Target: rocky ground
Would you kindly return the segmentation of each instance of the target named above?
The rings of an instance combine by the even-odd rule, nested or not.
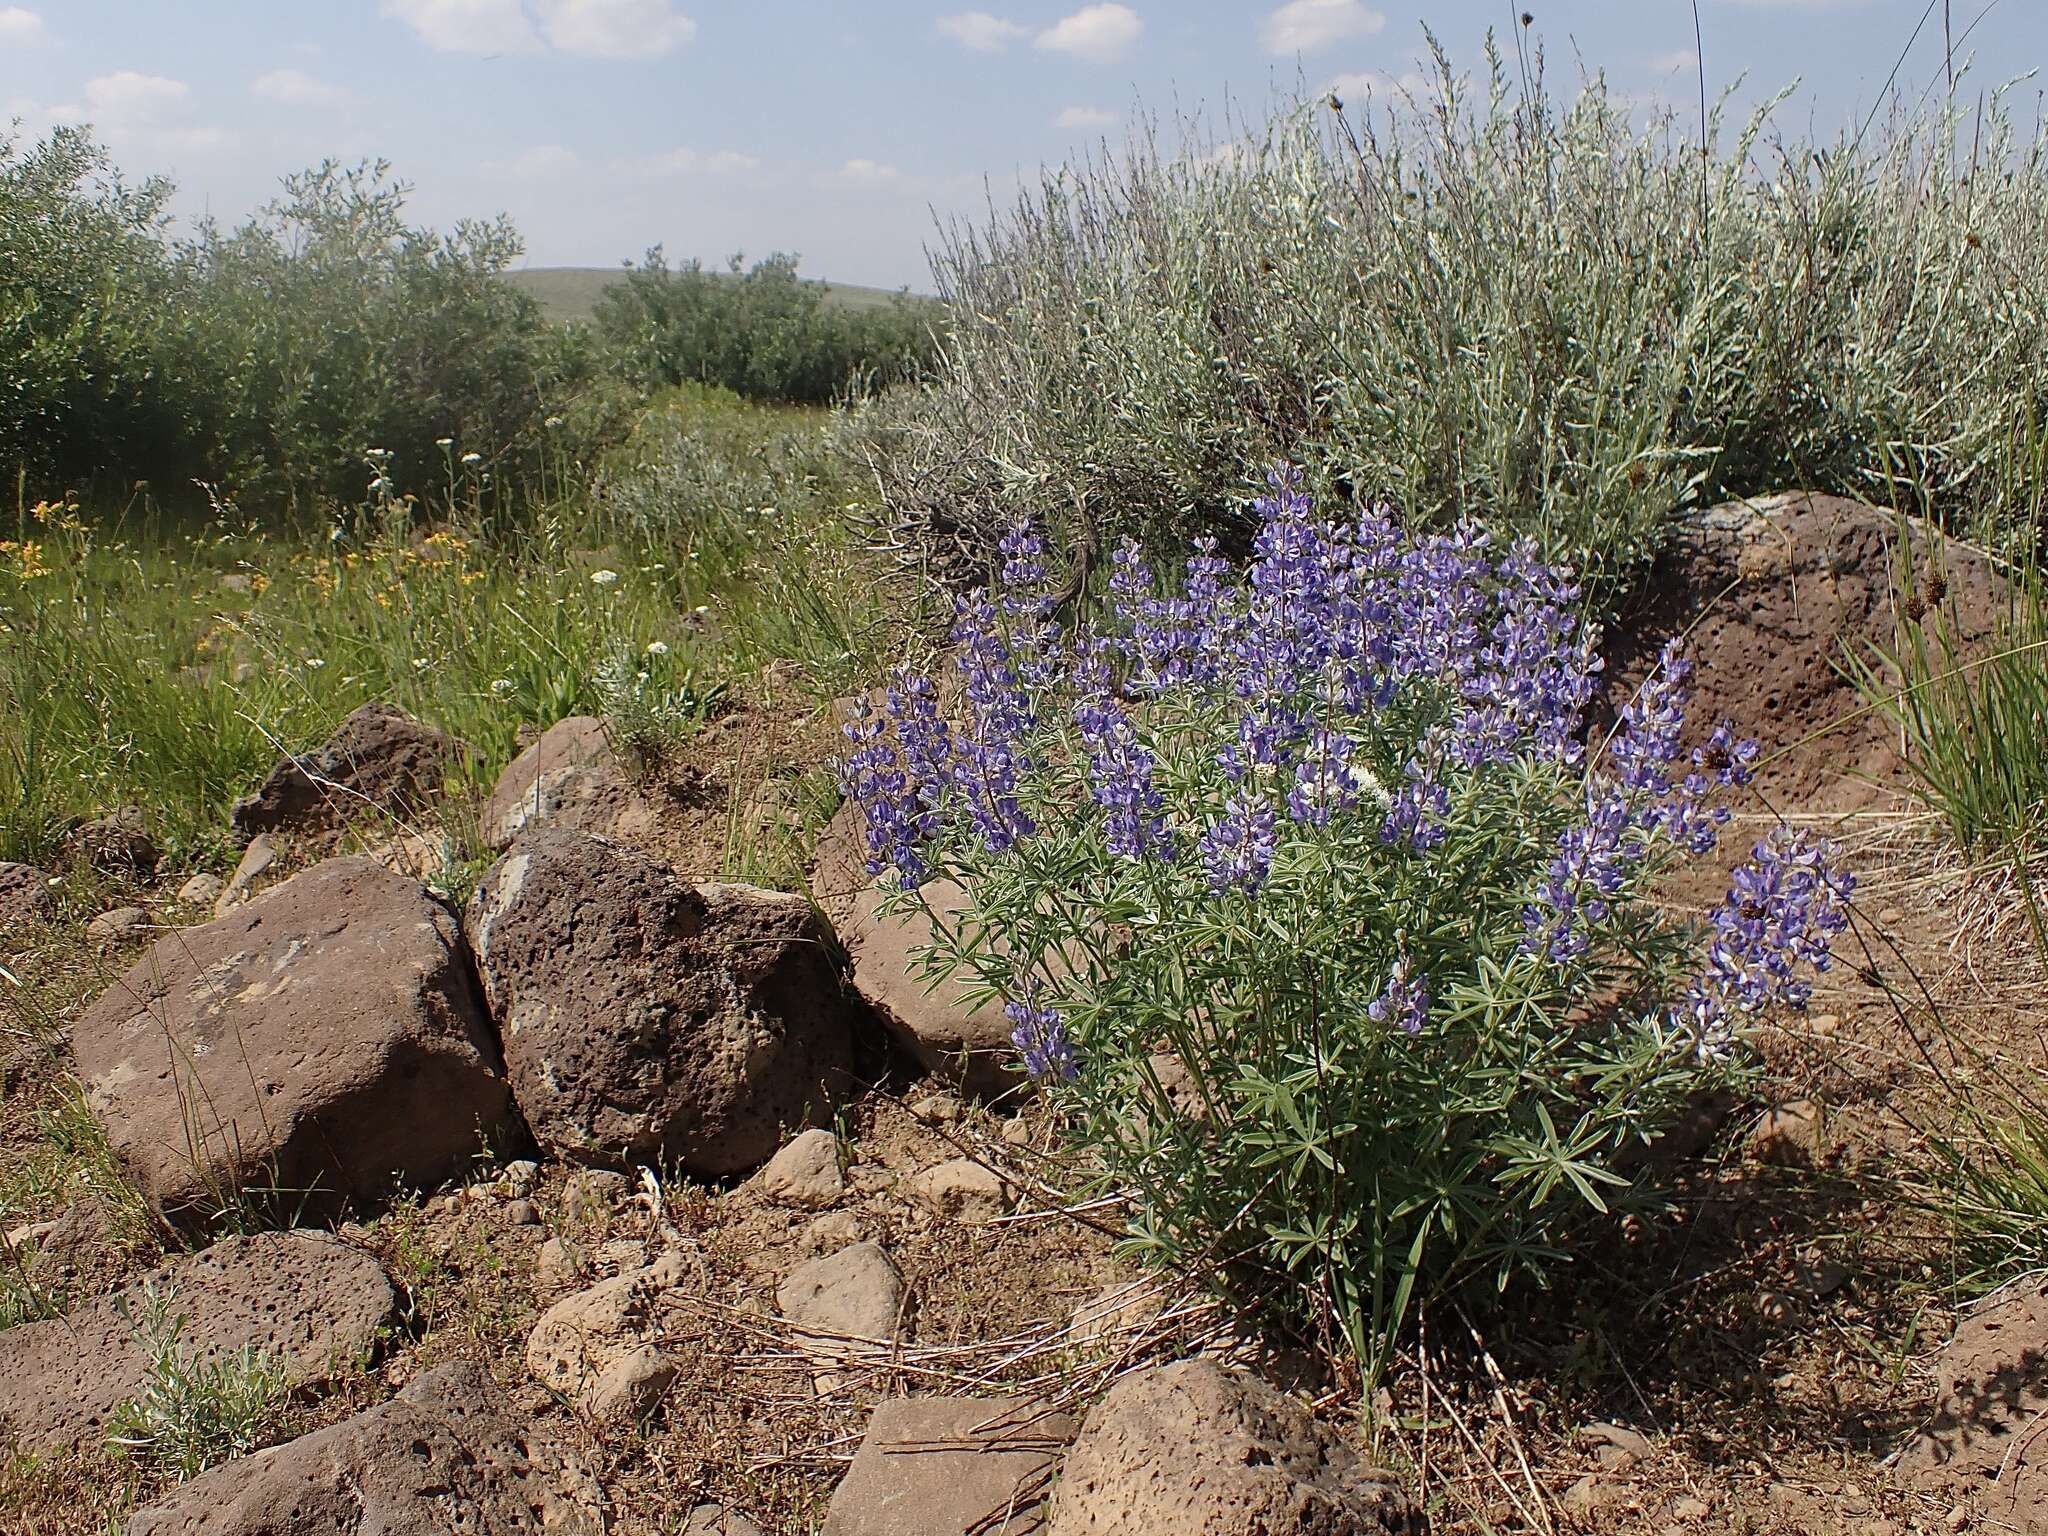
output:
[[[143,807],[80,828],[65,870],[0,869],[7,1055],[0,1087],[0,1435],[0,1531],[172,1533],[825,1532],[837,1536],[1148,1532],[2048,1532],[2048,1297],[2036,1280],[1957,1313],[1936,1212],[1902,1198],[1898,1176],[1939,1118],[1953,1030],[2040,1065],[2048,981],[1996,886],[1945,859],[1897,800],[1891,743],[1830,662],[1841,636],[1890,639],[1901,548],[1886,516],[1797,496],[1708,513],[1615,646],[1617,690],[1669,633],[1692,636],[1705,716],[1726,714],[1786,753],[1768,766],[1742,826],[1788,817],[1832,825],[1863,871],[1855,943],[1808,1017],[1766,1039],[1768,1099],[1702,1106],[1694,1137],[1658,1150],[1678,1192],[1669,1219],[1620,1231],[1548,1296],[1431,1315],[1375,1403],[1278,1340],[1247,1336],[1198,1292],[1118,1261],[1111,1204],[1073,1201],[1056,1123],[1014,1077],[1000,1021],[925,986],[909,964],[919,934],[875,911],[842,814],[800,863],[809,896],[702,879],[732,837],[736,774],[755,830],[782,828],[835,743],[826,711],[743,701],[654,776],[620,758],[597,720],[565,719],[536,736],[480,805],[437,798],[460,741],[374,705],[235,808],[246,856],[228,881],[159,867]],[[166,1457],[179,1432],[137,1446],[129,1403],[155,1400],[194,1437],[253,1361],[277,1377],[262,1414],[197,1476]],[[1959,546],[1940,557],[1960,627],[1981,634],[1996,614],[1996,573]],[[473,836],[496,858],[465,871],[449,846]]]

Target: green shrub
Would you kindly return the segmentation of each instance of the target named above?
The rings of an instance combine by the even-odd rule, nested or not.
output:
[[[823,285],[798,279],[796,258],[777,254],[743,271],[737,256],[724,274],[707,271],[695,260],[671,270],[659,246],[619,282],[607,289],[596,307],[594,323],[630,380],[646,390],[688,383],[715,385],[757,400],[817,404],[911,379],[930,361],[930,308],[901,295],[885,306],[854,309],[829,304]]]
[[[108,1444],[151,1463],[161,1473],[182,1482],[221,1462],[247,1454],[271,1442],[281,1427],[289,1387],[281,1362],[251,1346],[201,1362],[191,1359],[181,1341],[186,1319],[176,1308],[174,1295],[144,1283],[139,1309],[125,1300],[116,1302],[134,1329],[139,1347],[149,1365],[143,1392],[117,1405],[108,1419]]]
[[[1624,714],[1598,774],[1583,765],[1579,718],[1593,691],[1590,646],[1570,615],[1577,594],[1522,541],[1497,553],[1473,527],[1407,539],[1378,513],[1326,521],[1283,479],[1262,502],[1253,560],[1241,575],[1198,547],[1184,587],[1162,596],[1133,544],[1118,554],[1113,621],[1069,637],[1054,625],[1036,536],[1007,535],[1001,584],[964,600],[958,625],[961,712],[949,722],[933,681],[899,675],[884,719],[858,716],[844,781],[864,812],[873,873],[891,876],[890,908],[923,906],[933,876],[965,890],[965,911],[933,914],[933,964],[1005,1006],[1027,1068],[1047,1081],[1103,1187],[1130,1200],[1130,1247],[1253,1302],[1277,1302],[1325,1345],[1380,1371],[1412,1306],[1448,1290],[1552,1274],[1594,1217],[1650,1203],[1636,1156],[1704,1090],[1742,1077],[1741,1031],[1765,1007],[1805,1002],[1804,964],[1825,968],[1850,885],[1821,845],[1775,835],[1759,845],[1711,920],[1712,949],[1647,898],[1650,880],[1713,847],[1727,813],[1712,803],[1718,785],[1743,783],[1758,749],[1720,726],[1684,752],[1685,663],[1672,650]]]
[[[2048,236],[2048,165],[2041,140],[2019,141],[2005,99],[1994,94],[1964,145],[1946,116],[1902,131],[1882,147],[1775,145],[1760,115],[1731,140],[1716,117],[1705,163],[1696,126],[1667,119],[1639,133],[1601,80],[1562,103],[1538,80],[1512,86],[1497,57],[1469,91],[1444,63],[1436,98],[1367,122],[1305,105],[1218,154],[1168,153],[1152,135],[1102,163],[1056,169],[986,228],[954,230],[935,260],[949,325],[930,392],[905,424],[887,475],[891,530],[922,564],[985,572],[1008,519],[1029,510],[1084,561],[1123,534],[1199,526],[1242,531],[1241,465],[1293,457],[1321,494],[1389,499],[1424,524],[1482,505],[1582,568],[1596,607],[1606,606],[1658,545],[1680,504],[1799,485],[1891,499],[1910,485],[1947,524],[1982,531],[2032,515],[2030,482],[2018,471],[2048,398],[2048,287],[2032,278]]]
[[[14,134],[0,130],[0,468],[11,482],[21,472],[38,485],[81,484],[110,464],[141,474],[194,468],[191,439],[196,401],[169,369],[160,317],[178,287],[162,237],[170,185],[154,178],[132,187],[121,183],[104,150],[80,129],[61,128],[28,148]]]

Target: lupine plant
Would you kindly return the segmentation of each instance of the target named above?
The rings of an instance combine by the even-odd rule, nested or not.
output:
[[[1687,745],[1688,663],[1670,648],[1597,751],[1584,744],[1599,663],[1570,579],[1521,540],[1498,549],[1477,524],[1409,536],[1383,506],[1341,519],[1317,513],[1291,471],[1274,471],[1242,570],[1199,541],[1168,588],[1132,544],[1118,555],[1106,613],[1069,629],[1056,620],[1040,539],[1025,525],[1003,540],[1000,581],[958,604],[955,681],[901,674],[850,722],[844,788],[864,808],[871,868],[898,909],[920,905],[940,875],[966,891],[963,911],[935,910],[931,965],[1007,1011],[1024,1064],[1070,1112],[1099,1184],[1128,1194],[1132,1248],[1207,1275],[1241,1299],[1280,1303],[1375,1375],[1412,1306],[1448,1288],[1552,1270],[1587,1220],[1651,1198],[1627,1170],[1695,1094],[1743,1074],[1743,1026],[1774,1005],[1800,1006],[1845,917],[1851,882],[1823,843],[1778,834],[1761,841],[1705,927],[1675,921],[1647,899],[1648,884],[1679,861],[1711,853],[1729,816],[1717,793],[1746,782],[1759,749],[1722,722]]]

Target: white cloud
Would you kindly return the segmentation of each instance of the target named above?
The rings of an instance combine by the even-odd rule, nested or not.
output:
[[[737,151],[725,150],[708,152],[686,147],[678,147],[649,157],[638,163],[645,171],[660,175],[711,176],[715,177],[744,175],[760,170],[761,162],[757,157]]]
[[[85,86],[86,112],[95,122],[121,124],[141,124],[159,122],[177,113],[190,98],[190,87],[183,81],[132,71],[120,71],[90,79]]]
[[[1053,126],[1064,129],[1086,129],[1110,127],[1119,121],[1118,114],[1103,109],[1085,106],[1069,106],[1058,114]]]
[[[1403,97],[1421,102],[1428,94],[1428,82],[1418,71],[1406,71],[1397,77],[1383,71],[1369,70],[1338,75],[1326,89],[1346,101]]]
[[[406,23],[427,44],[438,51],[479,54],[530,53],[539,50],[540,42],[519,0],[381,0],[380,14]]]
[[[1287,55],[1313,53],[1343,40],[1376,34],[1387,24],[1385,15],[1357,0],[1291,0],[1269,14],[1262,29],[1261,42],[1268,54]]]
[[[0,42],[10,45],[25,46],[45,41],[48,35],[42,17],[36,12],[17,6],[0,7]]]
[[[998,52],[1011,43],[1028,35],[1028,28],[979,10],[938,17],[935,25],[938,31],[968,49],[980,52]]]
[[[857,186],[880,186],[896,182],[900,177],[900,172],[893,166],[865,158],[854,158],[844,162],[838,173],[838,180],[845,184]]]
[[[659,57],[692,41],[697,31],[696,21],[675,11],[672,0],[534,0],[541,28],[548,42],[564,52],[605,59],[635,59]]]
[[[1654,55],[1645,60],[1646,67],[1653,73],[1662,74],[1695,71],[1697,64],[1697,56],[1691,49],[1680,49]]]
[[[1062,19],[1036,36],[1034,46],[1043,50],[1063,52],[1093,63],[1110,63],[1121,57],[1138,38],[1143,24],[1135,11],[1120,3],[1105,3],[1088,6]]]
[[[347,89],[320,80],[296,68],[282,68],[265,73],[252,80],[249,88],[252,94],[264,99],[291,106],[326,107],[343,105],[352,100],[352,95]]]

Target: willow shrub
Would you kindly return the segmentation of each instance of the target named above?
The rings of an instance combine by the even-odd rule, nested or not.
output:
[[[1760,843],[1702,935],[1648,901],[1647,884],[1676,862],[1712,851],[1727,815],[1716,794],[1745,781],[1758,748],[1720,725],[1686,747],[1684,659],[1669,652],[1593,762],[1580,741],[1596,665],[1572,584],[1522,539],[1497,549],[1477,526],[1411,536],[1377,510],[1343,522],[1319,516],[1291,478],[1277,474],[1242,570],[1198,544],[1174,590],[1159,589],[1133,543],[1117,559],[1110,618],[1073,634],[1056,624],[1038,536],[1021,528],[1004,539],[1001,582],[959,606],[957,718],[932,679],[899,674],[883,711],[854,719],[844,783],[864,809],[872,862],[897,910],[919,906],[938,875],[965,888],[965,914],[936,914],[933,964],[1006,1007],[1026,1064],[1070,1115],[1102,1186],[1130,1196],[1132,1247],[1204,1275],[1243,1298],[1280,1299],[1324,1339],[1376,1373],[1411,1306],[1448,1288],[1552,1270],[1589,1219],[1646,1201],[1631,1161],[1697,1094],[1743,1076],[1742,1029],[1768,1007],[1804,1004],[1807,969],[1825,967],[1851,885],[1824,845],[1776,835]]]

